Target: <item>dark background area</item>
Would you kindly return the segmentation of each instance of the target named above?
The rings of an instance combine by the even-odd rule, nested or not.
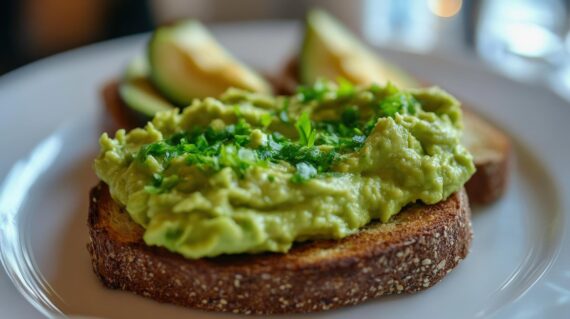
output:
[[[174,0],[37,0],[5,0],[0,2],[0,74],[4,73],[43,57],[84,45],[132,34],[150,31],[158,25],[182,18],[191,17],[206,22],[216,22],[267,19],[288,19],[301,18],[308,7],[340,3],[338,0],[289,1],[285,0],[192,0],[186,1]]]
[[[8,0],[0,2],[0,74],[4,73],[37,59],[66,50],[91,43],[122,36],[151,30],[154,25],[148,1],[127,0],[111,1],[90,1],[78,0],[73,5],[74,0],[66,1],[25,1]]]

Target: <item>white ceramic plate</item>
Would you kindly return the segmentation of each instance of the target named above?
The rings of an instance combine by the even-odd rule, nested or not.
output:
[[[88,191],[97,181],[90,167],[97,148],[101,114],[99,89],[105,81],[119,75],[125,62],[143,48],[147,36],[136,36],[82,48],[35,63],[0,78],[0,208],[1,254],[7,273],[0,271],[0,307],[3,318],[30,318],[63,314],[111,318],[215,318],[229,315],[200,312],[158,303],[126,292],[108,290],[102,287],[93,274],[85,246],[88,239],[86,225]],[[437,83],[473,105],[477,110],[508,132],[515,144],[510,186],[503,199],[489,207],[474,209],[473,217],[475,236],[471,253],[461,265],[435,287],[416,295],[382,298],[354,307],[300,317],[339,318],[429,318],[514,317],[568,318],[570,311],[570,254],[569,219],[570,172],[568,168],[570,105],[543,89],[518,84],[494,74],[477,63],[465,58],[447,58],[386,52],[387,56],[421,78]],[[232,51],[246,62],[266,71],[275,70],[295,50],[299,28],[294,23],[266,23],[214,27],[215,35]]]

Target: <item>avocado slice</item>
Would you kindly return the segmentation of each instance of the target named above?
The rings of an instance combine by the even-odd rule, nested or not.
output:
[[[308,13],[306,21],[306,28],[300,56],[299,70],[300,80],[303,84],[313,84],[317,79],[322,78],[334,81],[343,78],[355,84],[368,85],[374,83],[382,85],[389,81],[400,87],[416,87],[420,85],[403,71],[385,61],[376,55],[351,33],[339,22],[329,14],[321,10],[313,10]]]
[[[124,72],[124,80],[127,80],[136,78],[149,77],[149,67],[148,62],[145,56],[140,55],[135,57],[128,63],[126,68]]]
[[[145,118],[152,118],[156,112],[168,110],[172,109],[174,106],[159,93],[148,79],[148,64],[144,57],[137,57],[130,62],[126,69],[123,81],[119,85],[119,93],[121,98],[130,109],[141,115]]]
[[[165,97],[180,106],[187,106],[194,98],[217,97],[229,88],[234,87],[262,93],[270,93],[271,89],[269,84],[260,76],[234,58],[224,49],[217,42],[201,23],[193,20],[189,20],[156,29],[150,41],[148,48],[148,55],[150,66],[150,78],[153,83]]]

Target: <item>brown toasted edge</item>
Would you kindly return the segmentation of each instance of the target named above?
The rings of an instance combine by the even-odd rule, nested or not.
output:
[[[189,260],[161,248],[145,246],[138,234],[138,240],[129,239],[114,231],[107,223],[106,214],[125,213],[111,198],[106,185],[102,183],[91,190],[88,225],[91,240],[88,246],[94,271],[105,286],[129,291],[162,302],[166,302],[197,309],[246,314],[300,313],[326,310],[348,305],[354,305],[382,295],[413,293],[430,287],[437,283],[467,255],[472,236],[468,199],[463,190],[452,195],[446,200],[431,206],[415,206],[405,209],[388,224],[374,223],[356,234],[340,240],[322,240],[298,244],[286,254],[269,253],[253,255],[237,255]]]
[[[509,159],[510,155],[507,155],[502,161],[479,162],[475,162],[476,172],[468,181],[465,185],[466,190],[472,203],[476,205],[485,205],[490,204],[498,200],[506,191],[508,183]]]
[[[115,131],[120,128],[131,129],[142,126],[146,123],[146,119],[128,108],[120,96],[119,91],[119,80],[112,80],[106,83],[105,83],[101,90],[101,94],[103,99],[103,105],[106,111],[111,116],[104,116],[103,127],[104,131]]]
[[[299,67],[298,58],[294,57],[288,60],[288,61],[277,75],[268,77],[269,82],[272,84],[275,93],[279,95],[291,95],[295,93],[296,88],[299,84],[298,76],[299,72]]]
[[[471,107],[468,106],[463,109],[464,114],[464,118],[468,118],[486,132],[480,134],[491,135],[493,137],[486,137],[487,141],[487,147],[493,150],[496,155],[491,158],[482,157],[478,159],[476,155],[474,161],[476,169],[476,173],[471,177],[465,185],[471,203],[479,205],[483,205],[492,203],[498,200],[505,192],[508,186],[509,174],[512,152],[512,146],[509,137],[503,132],[494,126],[488,121],[473,111]]]

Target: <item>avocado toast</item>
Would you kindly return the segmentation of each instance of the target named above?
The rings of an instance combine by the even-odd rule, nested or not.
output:
[[[181,112],[174,110],[160,113],[144,127],[127,132],[119,130],[113,139],[105,134],[100,138],[101,151],[95,163],[96,174],[104,181],[92,191],[89,224],[91,240],[89,247],[95,272],[107,286],[129,290],[155,299],[202,309],[246,313],[271,313],[316,311],[357,303],[376,296],[416,291],[433,285],[466,256],[471,238],[468,203],[462,186],[474,171],[471,157],[459,142],[461,131],[461,112],[457,100],[438,89],[400,90],[391,85],[363,88],[320,82],[313,86],[301,88],[299,95],[275,97],[232,89],[217,99],[196,100]]]
[[[183,22],[157,30],[151,39],[146,58],[132,60],[122,81],[104,88],[105,105],[120,126],[134,129],[102,134],[94,168],[101,181],[92,191],[88,223],[91,240],[88,246],[95,273],[106,286],[130,291],[161,301],[206,310],[251,314],[263,314],[318,311],[359,303],[376,296],[414,292],[433,286],[466,256],[471,242],[470,208],[463,186],[475,171],[471,155],[460,142],[463,126],[460,102],[439,88],[401,89],[389,82],[354,85],[342,78],[337,83],[321,80],[298,87],[293,95],[268,95],[266,82],[223,51],[197,22]],[[238,70],[223,81],[232,81],[232,86],[213,82],[208,91],[185,88],[196,80],[204,87],[225,69]],[[250,87],[242,79],[256,79],[257,88]],[[204,49],[218,51],[205,57]],[[322,63],[313,71],[327,67]],[[244,87],[223,90],[226,86]]]
[[[374,222],[355,234],[339,240],[321,240],[296,244],[286,254],[272,253],[249,255],[227,255],[219,257],[190,260],[161,248],[147,246],[142,239],[144,229],[132,221],[127,212],[112,199],[105,184],[101,183],[92,190],[88,224],[91,241],[88,245],[94,271],[104,285],[110,288],[130,291],[155,300],[198,309],[246,314],[266,314],[321,311],[360,303],[379,296],[416,292],[433,286],[455,267],[468,253],[472,235],[468,200],[463,190],[454,193],[446,200],[434,205],[417,205],[406,208],[388,223]]]

